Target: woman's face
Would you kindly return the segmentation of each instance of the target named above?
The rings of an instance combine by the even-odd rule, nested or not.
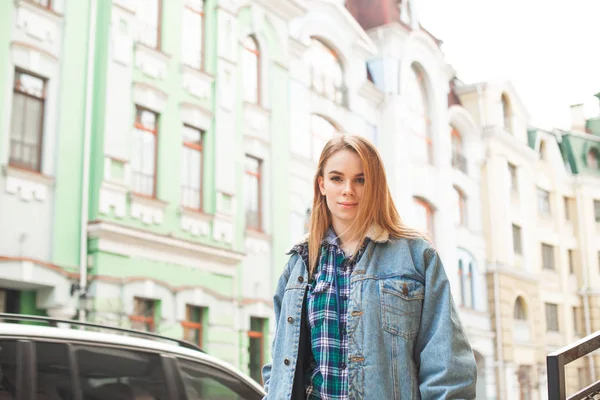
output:
[[[349,150],[340,150],[332,155],[325,164],[323,174],[318,180],[321,193],[325,196],[327,205],[331,213],[334,226],[344,227],[353,222],[357,215],[359,205],[363,198],[364,190],[364,174],[362,165],[360,159],[357,154]]]

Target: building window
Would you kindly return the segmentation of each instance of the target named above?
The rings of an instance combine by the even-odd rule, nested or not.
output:
[[[509,181],[509,188],[512,194],[513,193],[518,193],[518,181],[517,168],[514,164],[510,163],[508,163]]]
[[[550,270],[555,270],[554,249],[554,247],[550,245],[542,243],[541,247],[542,253],[542,264],[543,269]]]
[[[154,332],[156,327],[155,321],[156,313],[156,300],[134,297],[134,313],[129,317],[133,329],[135,329],[150,332]]]
[[[473,272],[473,268],[472,263],[469,263],[468,267],[465,267],[462,258],[459,262],[459,277],[460,285],[461,301],[461,305],[468,308],[474,308],[474,293]]]
[[[600,200],[594,200],[594,208],[595,222],[599,223],[600,221]]]
[[[262,217],[261,209],[262,205],[262,198],[261,194],[262,188],[262,181],[261,177],[262,171],[262,162],[260,159],[247,155],[245,156],[245,200],[246,228],[261,231],[262,229],[262,225],[261,221]]]
[[[257,40],[252,36],[247,36],[243,43],[242,65],[243,69],[243,79],[244,101],[249,103],[256,104],[260,104],[260,76],[261,72],[260,51]]]
[[[409,114],[407,120],[408,128],[410,132],[414,137],[411,148],[414,159],[418,162],[432,164],[432,137],[430,105],[425,74],[422,68],[416,64],[412,64],[407,90],[407,104],[409,108]]]
[[[586,159],[586,163],[589,169],[599,169],[600,167],[600,152],[597,148],[592,148],[587,152]]]
[[[527,316],[526,312],[525,303],[522,297],[518,296],[515,302],[513,313],[513,318],[516,320],[522,321],[526,321],[527,320]]]
[[[570,274],[574,274],[574,252],[571,248],[567,250],[568,254],[568,258],[569,272]]]
[[[452,161],[452,166],[466,174],[467,172],[467,160],[464,154],[462,138],[459,131],[453,127],[451,127],[451,131]]]
[[[264,345],[265,343],[264,332],[267,320],[262,318],[251,317],[250,326],[250,331],[248,332],[249,340],[249,368],[250,376],[256,381],[262,384],[262,379],[261,370],[264,363]]]
[[[132,184],[134,193],[150,197],[156,197],[156,163],[158,128],[158,114],[137,105],[136,110],[135,126],[133,141],[133,149],[131,163]]]
[[[341,134],[340,130],[331,122],[320,115],[312,114],[310,122],[312,156],[312,160],[317,163],[318,162],[322,151],[326,143],[334,136]]]
[[[347,106],[346,91],[343,79],[343,69],[337,53],[328,46],[318,39],[313,37],[309,51],[309,60],[311,79],[311,89],[320,95],[325,97],[342,106]]]
[[[153,49],[160,49],[161,44],[160,41],[161,29],[160,31],[161,20],[162,0],[145,0],[137,2],[138,6],[136,12],[136,16],[138,20],[137,25],[138,37],[137,41]]]
[[[522,255],[522,242],[521,227],[515,224],[512,224],[513,247],[513,250],[515,254]]]
[[[565,196],[564,199],[564,212],[565,220],[567,221],[571,221],[571,213],[572,201],[574,201],[570,198]]]
[[[203,347],[203,324],[205,313],[205,308],[190,305],[186,305],[186,320],[180,323],[184,330],[184,340],[194,344],[201,348]]]
[[[467,227],[467,217],[466,198],[463,192],[458,187],[454,186],[453,189],[453,200],[455,211],[455,226]]]
[[[506,94],[503,94],[501,98],[503,115],[503,129],[507,132],[512,134],[513,133],[512,128],[512,111],[510,103]]]
[[[41,78],[17,69],[15,73],[13,92],[13,99],[11,125],[9,165],[37,172],[41,171],[42,150],[43,138],[44,115],[47,81]]]
[[[575,336],[583,336],[584,332],[583,325],[583,311],[581,307],[572,307],[573,317],[573,322],[574,332]]]
[[[183,141],[181,165],[181,205],[188,208],[198,210],[202,210],[202,176],[203,170],[202,166],[203,154],[203,131],[189,126],[183,126]]]
[[[205,27],[204,0],[185,0],[184,12],[183,13],[182,55],[184,64],[200,70],[204,68],[204,45]]]
[[[546,330],[549,332],[559,332],[558,315],[558,307],[556,304],[546,303],[545,302],[546,324]]]
[[[538,213],[544,215],[550,215],[551,213],[550,200],[550,193],[547,191],[540,188],[537,188],[538,209]]]
[[[540,141],[539,148],[539,153],[540,159],[545,160],[547,160],[546,145],[545,141]]]
[[[426,201],[420,198],[413,198],[413,203],[415,210],[415,224],[416,228],[432,236],[434,231],[434,214],[432,206]]]

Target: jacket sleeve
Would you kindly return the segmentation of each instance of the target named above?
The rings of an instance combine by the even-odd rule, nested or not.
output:
[[[275,321],[275,332],[273,342],[275,342],[275,338],[277,334],[277,327],[280,315],[282,301],[286,286],[291,272],[292,258],[290,258],[283,271],[279,279],[273,300],[274,305]],[[270,378],[272,366],[272,363],[266,363],[262,368],[262,374],[264,385],[265,392],[269,393],[268,392]],[[264,397],[267,399],[268,395]]]
[[[416,361],[419,366],[419,386],[421,397],[425,399],[475,399],[477,372],[474,356],[461,322],[451,294],[450,285],[437,252],[431,248],[424,251],[425,275],[425,291],[420,329],[416,342],[415,353]]]

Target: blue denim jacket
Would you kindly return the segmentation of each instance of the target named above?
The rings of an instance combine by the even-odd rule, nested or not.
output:
[[[426,241],[419,239],[388,239],[386,233],[373,238],[354,270],[351,279],[351,293],[348,306],[348,323],[349,347],[347,364],[349,369],[349,400],[411,399],[474,399],[477,374],[475,360],[452,298],[450,286],[438,254]],[[297,252],[292,254],[279,280],[274,299],[276,329],[272,350],[273,362],[262,367],[267,400],[286,400],[291,398],[300,337],[300,324],[306,287],[308,280],[307,267]]]

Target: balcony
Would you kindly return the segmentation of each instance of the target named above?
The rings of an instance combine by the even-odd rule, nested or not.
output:
[[[457,169],[464,173],[464,174],[468,174],[467,164],[467,160],[466,157],[462,154],[458,152],[453,152],[452,155],[452,167]]]

